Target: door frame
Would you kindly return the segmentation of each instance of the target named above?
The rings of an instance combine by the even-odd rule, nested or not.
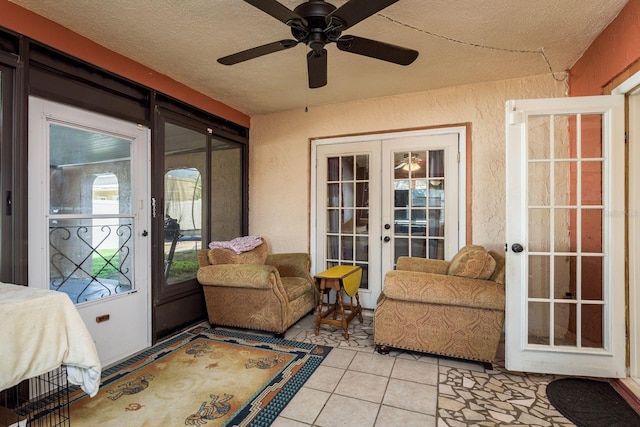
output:
[[[458,246],[461,247],[471,240],[470,226],[471,222],[471,195],[466,192],[470,188],[471,172],[470,124],[453,124],[416,129],[391,131],[339,136],[310,138],[310,145],[310,245],[310,253],[312,262],[311,273],[313,275],[325,269],[316,265],[319,255],[316,249],[318,244],[317,237],[318,228],[317,219],[317,171],[318,157],[317,150],[318,146],[370,141],[374,140],[379,141],[409,137],[426,136],[457,133],[459,141],[458,150],[459,161],[458,166],[458,204],[459,208],[458,217]],[[376,172],[382,175],[382,170]],[[380,271],[381,281],[383,277]]]
[[[634,97],[635,101],[632,106],[628,103],[627,125],[628,169],[628,236],[626,242],[628,253],[628,325],[629,370],[628,375],[635,389],[640,391],[640,247],[640,187],[640,70],[612,90],[611,93]]]

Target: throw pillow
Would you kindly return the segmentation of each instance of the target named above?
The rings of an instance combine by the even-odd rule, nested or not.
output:
[[[467,245],[458,252],[451,261],[448,270],[448,274],[460,277],[488,280],[495,270],[496,264],[494,259],[482,246],[476,245]]]

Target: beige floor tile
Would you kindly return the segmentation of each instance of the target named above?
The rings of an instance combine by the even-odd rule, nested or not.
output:
[[[280,416],[282,417],[311,424],[316,418],[329,398],[330,393],[318,390],[315,390],[303,387],[296,394],[286,407],[281,411]]]
[[[272,425],[277,427],[362,426],[394,426],[459,427],[527,424],[538,423],[561,427],[572,425],[553,408],[547,400],[543,389],[555,376],[509,372],[504,369],[504,360],[496,359],[493,370],[488,370],[480,363],[410,351],[394,349],[387,355],[381,355],[374,351],[372,318],[365,313],[364,323],[354,320],[349,324],[350,340],[345,340],[341,328],[324,325],[319,335],[315,335],[315,316],[306,316],[286,332],[286,338],[297,341],[332,346],[332,350],[320,366]],[[531,401],[535,396],[538,403],[533,406],[506,404],[516,399]],[[435,392],[440,391],[440,400]]]
[[[382,404],[394,407],[431,415],[436,415],[437,399],[437,387],[429,385],[408,381],[396,379],[390,379]]]
[[[397,354],[396,358],[399,359],[413,360],[422,362],[426,363],[437,364],[439,363],[439,359],[437,356],[424,353],[412,352],[406,351],[402,351]]]
[[[389,376],[392,371],[395,361],[395,359],[383,356],[376,353],[358,353],[349,366],[349,369],[361,372],[377,375]]]
[[[393,427],[397,426],[408,427],[436,427],[436,420],[435,416],[423,414],[383,405],[380,409],[375,425],[377,427]]]
[[[325,427],[373,427],[377,416],[379,405],[375,403],[360,400],[344,396],[333,394],[327,403],[317,419],[314,426]]]
[[[425,363],[421,361],[405,359],[397,359],[393,367],[393,370],[390,376],[393,378],[417,382],[425,384],[436,385],[438,384],[438,368],[437,364]]]
[[[285,418],[280,416],[281,417],[277,417],[271,425],[271,427],[308,427],[310,424],[297,421]]]
[[[343,376],[335,390],[336,394],[352,397],[377,403],[381,403],[389,380],[387,377],[348,370]]]
[[[316,370],[306,382],[305,381],[304,387],[320,390],[328,392],[333,392],[345,373],[345,369],[336,368],[329,366],[321,365]]]
[[[374,346],[371,345],[370,338],[366,338],[368,339],[364,339],[364,343],[363,340],[352,339],[348,341],[344,340],[340,340],[340,341],[336,343],[336,347],[341,348],[350,349],[356,351],[373,353],[375,349]]]
[[[347,369],[349,365],[357,353],[355,351],[336,348],[334,348],[327,356],[322,363],[322,365],[334,367],[343,369]]]

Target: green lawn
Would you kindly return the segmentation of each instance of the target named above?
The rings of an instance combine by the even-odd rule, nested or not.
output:
[[[173,283],[195,278],[198,268],[198,264],[196,252],[191,250],[179,251],[174,253],[173,260],[170,270],[169,281]],[[92,276],[100,278],[118,280],[119,257],[116,255],[117,249],[105,249],[93,254],[92,271]],[[109,265],[106,260],[111,260]]]
[[[92,271],[92,276],[101,278],[118,280],[119,257],[116,255],[117,249],[107,249],[105,250],[101,250],[93,254]],[[108,265],[106,260],[110,261]],[[103,259],[103,257],[107,259]]]
[[[196,276],[199,265],[198,264],[196,252],[192,250],[174,252],[173,261],[170,270],[168,281],[172,283],[182,282],[181,281],[195,278]]]

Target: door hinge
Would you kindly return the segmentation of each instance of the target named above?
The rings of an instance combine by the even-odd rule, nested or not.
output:
[[[517,125],[523,123],[524,121],[525,116],[523,111],[519,110],[516,109],[514,101],[509,101],[509,105],[508,106],[509,110],[508,115],[508,124],[511,125]]]
[[[628,134],[625,130],[624,137],[624,143],[627,144],[628,142]]]
[[[461,159],[460,153],[461,152],[457,152],[457,162],[460,163],[460,157]]]

